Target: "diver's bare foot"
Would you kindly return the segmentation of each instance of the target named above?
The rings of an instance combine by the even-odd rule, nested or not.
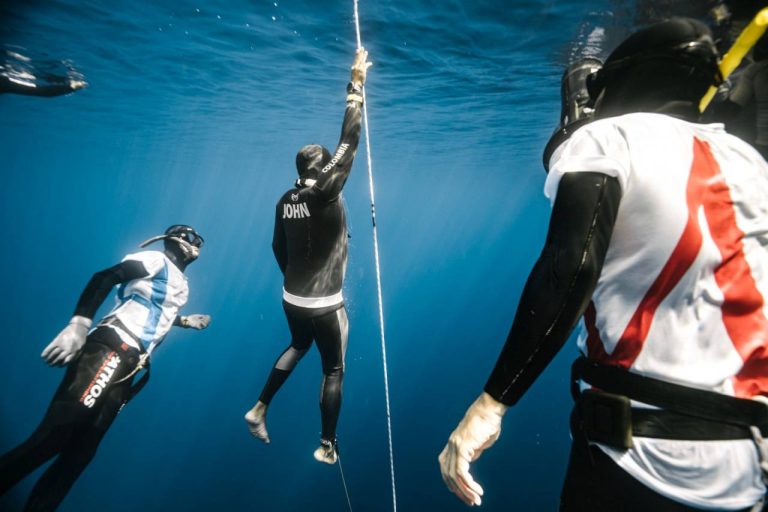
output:
[[[322,462],[329,464],[334,464],[337,460],[337,453],[334,444],[327,440],[321,439],[320,445],[314,452],[314,457],[317,461]]]
[[[244,418],[252,435],[267,444],[271,443],[266,426],[266,405],[259,401],[254,407],[245,414]]]

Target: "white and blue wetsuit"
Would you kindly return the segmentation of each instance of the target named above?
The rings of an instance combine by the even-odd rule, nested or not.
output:
[[[187,277],[168,258],[162,251],[144,251],[127,255],[122,263],[141,264],[147,275],[119,284],[115,298],[116,303],[112,310],[103,318],[99,325],[108,326],[115,330],[123,342],[137,349],[151,352],[163,339],[177,317],[179,309],[186,304],[188,296]]]
[[[120,381],[135,369],[143,352],[151,352],[162,340],[172,325],[180,325],[177,314],[187,300],[188,290],[186,278],[163,252],[145,251],[126,256],[120,264],[94,274],[82,294],[75,310],[76,315],[92,318],[109,293],[117,285],[116,305],[89,334],[82,352],[69,367],[40,425],[27,440],[0,457],[0,496],[23,478],[50,459],[56,458],[36,483],[25,507],[25,511],[48,511],[56,509],[79,476],[92,459],[101,440],[122,407],[135,393],[130,378]]]

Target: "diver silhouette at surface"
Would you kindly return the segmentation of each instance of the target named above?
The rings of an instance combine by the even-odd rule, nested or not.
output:
[[[164,234],[147,240],[141,247],[160,240],[164,241],[164,251],[142,251],[125,256],[121,263],[93,275],[81,295],[69,324],[43,351],[42,358],[53,367],[67,366],[66,373],[40,425],[27,440],[0,457],[0,495],[4,494],[19,481],[50,459],[55,458],[36,483],[24,510],[38,512],[55,510],[94,456],[101,440],[124,405],[140,391],[149,378],[149,356],[173,326],[197,329],[205,329],[211,320],[208,315],[179,316],[178,311],[187,303],[188,289],[184,268],[198,257],[203,240],[192,227],[174,224]],[[115,307],[89,332],[96,312],[116,284],[118,285]],[[136,379],[142,369],[145,374]]]
[[[761,511],[768,467],[768,406],[768,322],[764,308],[768,285],[768,240],[764,235],[768,219],[768,164],[751,145],[724,131],[721,124],[700,124],[698,104],[708,88],[721,82],[717,50],[708,27],[692,19],[674,19],[652,25],[627,37],[599,68],[587,75],[584,85],[594,107],[594,118],[551,149],[544,191],[553,204],[545,246],[526,282],[510,332],[484,389],[455,428],[438,460],[446,486],[468,505],[480,505],[483,490],[469,472],[470,465],[499,438],[504,413],[517,404],[563,346],[579,319],[584,318],[578,344],[581,354],[572,367],[571,388],[575,403],[571,418],[572,442],[570,459],[560,499],[560,512],[672,512],[702,510]]]
[[[270,442],[266,426],[266,413],[270,402],[314,340],[321,355],[323,374],[320,403],[322,426],[320,445],[314,452],[316,460],[330,464],[337,462],[336,427],[340,411],[345,354],[348,337],[348,321],[342,290],[347,261],[348,243],[347,226],[342,191],[350,172],[360,138],[361,124],[362,91],[368,69],[367,52],[362,48],[357,51],[351,70],[351,80],[347,87],[346,107],[339,143],[333,156],[326,148],[316,144],[304,146],[295,157],[299,176],[294,188],[287,191],[277,202],[272,246],[279,268],[284,275],[283,306],[291,335],[291,343],[276,361],[257,403],[244,415],[252,435],[266,443]]]
[[[58,62],[54,63],[59,67],[63,64],[66,68],[66,74],[62,75],[49,71],[42,71],[37,68],[49,67],[52,63],[38,63],[29,57],[21,54],[20,50],[14,51],[5,48],[3,52],[3,57],[0,61],[0,94],[9,93],[31,96],[46,97],[54,97],[68,94],[84,88],[88,85],[82,76],[73,68],[71,64]]]

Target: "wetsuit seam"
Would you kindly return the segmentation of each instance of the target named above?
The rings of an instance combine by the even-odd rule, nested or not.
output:
[[[601,206],[603,202],[606,187],[607,177],[603,177],[601,184],[601,192],[594,210],[592,220],[588,234],[583,247],[581,260],[578,267],[571,280],[565,299],[555,317],[552,321],[534,350],[521,368],[513,378],[509,385],[503,390],[500,396],[503,399],[524,373],[525,373],[541,350],[544,341],[551,333],[563,314],[568,304],[570,298],[587,260],[587,257],[597,224],[597,220]]]

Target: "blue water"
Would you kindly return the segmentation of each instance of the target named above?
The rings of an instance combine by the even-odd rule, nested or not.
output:
[[[61,511],[344,511],[347,505],[337,468],[318,464],[311,458],[319,436],[320,357],[312,350],[273,402],[269,416],[271,446],[252,440],[241,417],[254,404],[273,362],[290,340],[280,304],[281,277],[270,250],[274,203],[295,178],[294,154],[306,142],[336,147],[355,38],[351,1],[175,1],[13,0],[0,3],[0,40],[42,60],[67,60],[85,75],[90,87],[67,97],[46,98],[0,95],[0,155],[3,161],[0,220],[3,337],[0,364],[0,453],[12,448],[36,428],[64,371],[46,368],[38,354],[66,323],[90,274],[117,262],[143,240],[174,223],[191,223],[207,238],[200,259],[189,268],[191,295],[185,313],[209,312],[214,320],[207,331],[174,330],[154,355],[151,384],[121,413],[93,461],[62,504]],[[360,6],[362,38],[374,63],[367,86],[387,334],[398,510],[466,510],[441,481],[436,457],[470,402],[479,394],[507,334],[522,285],[544,239],[549,207],[541,192],[544,176],[539,155],[559,115],[559,75],[574,55],[602,52],[633,23],[632,2],[549,0],[509,2],[363,0]],[[353,510],[387,511],[392,505],[365,149],[363,142],[345,192],[352,236],[345,292],[351,324],[342,414],[338,433]],[[516,408],[507,415],[500,440],[472,468],[486,490],[483,510],[555,510],[569,447],[567,368],[576,350],[570,343]],[[19,510],[39,471],[0,500],[1,510]]]

